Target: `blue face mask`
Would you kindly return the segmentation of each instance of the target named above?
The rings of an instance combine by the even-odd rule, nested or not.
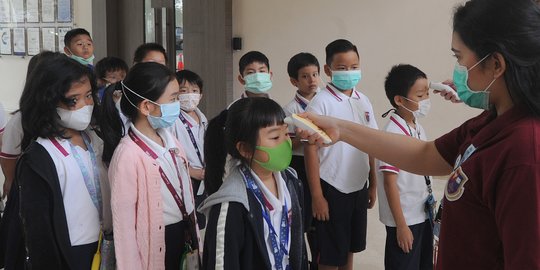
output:
[[[266,93],[269,91],[272,86],[272,82],[270,78],[271,77],[269,73],[268,73],[256,72],[258,73],[253,73],[245,76],[244,78],[245,82],[245,90],[255,94],[259,94]]]
[[[141,98],[147,100],[152,103],[156,105],[160,106],[161,114],[159,117],[148,114],[147,119],[153,129],[163,128],[167,128],[173,125],[178,118],[180,113],[180,102],[175,102],[164,104],[160,104],[143,97],[133,91],[125,85],[123,81],[121,83],[123,88],[122,90],[126,89]],[[124,96],[128,102],[133,106],[138,109],[138,107],[131,102],[124,92],[123,98]]]
[[[345,71],[337,70],[333,70],[332,73],[332,84],[338,88],[338,89],[343,91],[351,89],[355,87],[360,81],[362,77],[361,70],[349,70]]]
[[[469,88],[468,83],[468,72],[471,70],[487,58],[490,55],[488,54],[470,68],[463,66],[458,63],[456,63],[453,74],[453,82],[456,87],[459,98],[466,104],[471,107],[476,108],[487,110],[490,106],[489,101],[489,92],[487,91],[491,85],[495,82],[496,78],[482,91],[474,91]]]

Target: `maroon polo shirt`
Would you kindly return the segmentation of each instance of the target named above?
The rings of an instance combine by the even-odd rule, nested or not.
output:
[[[435,144],[442,157],[455,168],[445,188],[445,192],[437,270],[496,269],[515,270],[540,269],[540,117],[535,117],[522,109],[513,108],[497,118],[492,112],[486,111],[436,140]],[[475,148],[474,152],[467,158],[466,152]]]

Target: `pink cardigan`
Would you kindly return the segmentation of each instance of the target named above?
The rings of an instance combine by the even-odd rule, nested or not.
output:
[[[113,222],[114,237],[117,266],[118,270],[157,270],[164,269],[165,251],[165,242],[161,185],[162,181],[158,169],[158,163],[150,157],[137,145],[131,140],[129,136],[125,136],[120,142],[114,153],[109,169],[109,177],[111,185],[111,203]],[[185,161],[185,152],[178,142],[178,156]]]

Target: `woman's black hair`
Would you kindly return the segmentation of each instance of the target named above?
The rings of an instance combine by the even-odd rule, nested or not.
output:
[[[225,163],[227,154],[247,165],[251,164],[251,160],[246,160],[239,152],[236,146],[238,142],[243,142],[249,147],[253,154],[255,152],[260,129],[274,125],[280,125],[284,123],[285,114],[281,106],[271,99],[265,98],[245,98],[237,101],[227,110],[222,111],[219,115],[210,121],[205,135],[204,144],[204,153],[206,166],[205,173],[205,188],[209,194],[216,192],[222,184],[225,168]]]
[[[102,119],[104,119],[100,125],[104,143],[104,148],[102,160],[108,164],[112,157],[114,151],[126,131],[125,131],[121,120],[112,97],[114,90],[120,89],[122,92],[122,97],[120,102],[120,106],[123,114],[134,124],[138,114],[138,109],[134,106],[138,106],[143,99],[140,96],[152,101],[158,100],[163,93],[170,82],[175,79],[175,74],[165,66],[154,62],[147,62],[137,64],[130,69],[124,81],[106,89],[101,110]]]
[[[21,121],[24,135],[21,144],[21,149],[25,149],[31,141],[39,137],[45,138],[54,137],[67,138],[65,134],[65,128],[59,125],[59,117],[56,110],[59,102],[62,102],[69,106],[64,96],[70,89],[74,83],[81,82],[88,80],[92,88],[92,95],[94,100],[94,104],[97,104],[96,91],[96,84],[91,70],[66,56],[60,53],[54,53],[54,55],[49,56],[44,59],[40,60],[26,82],[20,102]],[[95,113],[97,106],[94,106]]]
[[[540,7],[538,1],[532,0],[471,0],[455,9],[453,28],[467,47],[475,53],[479,59],[489,54],[500,53],[506,62],[506,70],[504,76],[510,96],[515,104],[527,107],[535,116],[540,116]]]

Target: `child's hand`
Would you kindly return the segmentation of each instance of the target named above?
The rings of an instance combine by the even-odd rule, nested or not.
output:
[[[409,227],[405,225],[403,226],[398,226],[396,230],[397,232],[397,240],[398,246],[402,249],[404,253],[409,253],[412,249],[414,238],[412,233]]]
[[[328,203],[324,197],[325,196],[319,195],[321,196],[314,196],[312,199],[312,205],[313,217],[320,221],[328,221],[329,219],[329,212]]]
[[[377,195],[377,193],[376,186],[370,185],[368,189],[368,209],[372,209],[374,206],[376,201]]]
[[[447,90],[433,90],[433,93],[438,94],[445,98],[445,99],[450,101],[453,103],[462,103],[462,101],[458,99],[457,94],[454,90],[454,92],[450,92]],[[453,89],[455,90],[456,88],[452,80],[447,80],[443,82],[442,83],[449,86]]]
[[[321,129],[326,132],[332,141],[332,144],[336,143],[340,138],[340,134],[338,124],[337,126],[338,119],[331,117],[318,115],[313,113],[308,112],[306,113],[299,114],[300,117],[308,119]],[[306,130],[297,129],[297,135],[302,139],[307,140],[311,144],[316,144],[320,146],[328,146],[328,144],[324,144],[322,137],[316,133],[310,134]]]
[[[194,178],[195,179],[200,181],[204,180],[205,174],[205,173],[204,169],[198,168],[189,167],[189,171],[190,177]]]

